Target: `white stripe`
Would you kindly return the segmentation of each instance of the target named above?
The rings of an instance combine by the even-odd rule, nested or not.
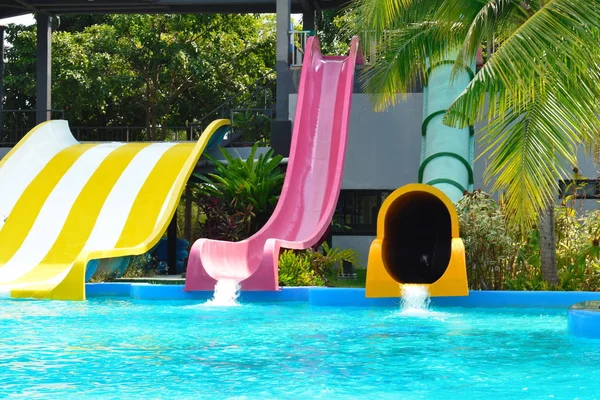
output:
[[[165,152],[175,144],[171,143],[157,143],[144,148],[135,156],[118,180],[104,203],[94,228],[84,248],[87,251],[100,251],[114,249],[121,236],[135,200],[151,172]]]
[[[101,210],[95,226],[84,248],[85,251],[105,250],[114,248],[120,237],[129,215],[131,209],[136,198],[148,177],[164,153],[175,144],[169,143],[151,144],[144,148],[135,156],[114,185]],[[73,265],[64,269],[61,273],[44,281],[19,284],[7,286],[0,285],[0,297],[4,289],[10,296],[10,290],[35,285],[47,285],[56,286],[66,277]]]
[[[55,155],[62,150],[78,143],[73,137],[70,132],[67,121],[58,120],[47,123],[32,134],[29,139],[20,146],[13,155],[8,158],[0,169],[0,188],[2,188],[2,196],[0,196],[0,231],[4,225],[5,219],[9,216],[22,193]]]
[[[58,237],[78,196],[92,175],[109,154],[123,144],[121,143],[106,143],[94,147],[83,153],[61,179],[46,200],[34,224],[20,248],[6,264],[0,268],[0,283],[10,282],[26,274],[39,265],[50,250]]]

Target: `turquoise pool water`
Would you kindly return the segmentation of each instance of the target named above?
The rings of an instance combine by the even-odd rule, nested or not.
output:
[[[231,399],[331,398],[372,399],[510,399],[523,398],[590,399],[600,396],[600,341],[573,338],[567,333],[566,310],[440,308],[424,314],[406,315],[392,308],[317,307],[304,304],[255,304],[226,308],[206,307],[197,302],[170,302],[93,299],[86,302],[0,301],[0,397],[19,396],[26,398]]]

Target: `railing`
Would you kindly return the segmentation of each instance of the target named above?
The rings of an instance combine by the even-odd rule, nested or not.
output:
[[[4,109],[0,115],[0,146],[7,147],[13,146],[21,140],[30,130],[36,126],[36,114],[37,110],[33,109],[20,110]],[[52,119],[64,119],[65,114],[63,110],[43,110],[50,113]]]
[[[316,33],[313,31],[289,31],[290,53],[289,64],[293,67],[297,67],[302,66],[307,41],[310,36]],[[377,54],[377,39],[374,31],[365,31],[360,34],[360,43],[364,59],[364,64],[369,65],[375,62]],[[385,32],[384,35],[390,34],[394,31]]]
[[[303,57],[305,52],[306,46],[309,36],[314,35],[314,32],[310,31],[289,31],[290,54],[290,66],[301,66],[303,61]]]
[[[117,126],[73,126],[69,128],[78,141],[85,142],[115,141],[122,142],[151,141],[196,141],[211,121],[218,118],[229,118],[232,122],[232,131],[224,138],[227,145],[250,145],[258,141],[268,146],[270,135],[270,121],[276,116],[274,110],[276,81],[274,71],[269,71],[246,89],[237,93],[215,108],[198,120],[186,126],[171,127]],[[0,146],[10,147],[14,145],[28,133],[36,124],[36,110],[5,110],[0,115],[4,121],[4,125],[0,124]],[[50,110],[52,119],[65,119],[65,114],[63,110]]]
[[[129,126],[99,127],[70,127],[71,131],[76,140],[83,142],[103,142],[107,141],[126,142],[151,141],[192,141],[195,135],[194,127],[190,126],[174,127],[133,127]]]
[[[270,138],[270,123],[272,119],[273,121],[275,110],[273,109],[255,108],[239,108],[230,110],[230,119],[232,122],[232,129],[228,140],[239,146],[251,146],[257,142],[262,146],[268,146]]]
[[[273,106],[275,102],[275,94],[276,86],[275,71],[270,71],[261,77],[245,90],[239,92],[231,97],[198,120],[192,123],[191,127],[193,134],[193,140],[197,140],[199,136],[207,125],[213,120],[217,118],[229,118],[232,122],[232,133],[228,135],[228,139],[237,142],[235,133],[236,129],[236,115],[244,110],[257,116],[262,115],[266,115],[270,118],[269,123],[275,116],[275,111]],[[239,115],[237,119],[239,122]]]

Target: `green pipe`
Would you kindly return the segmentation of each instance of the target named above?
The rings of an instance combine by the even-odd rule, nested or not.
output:
[[[463,195],[465,190],[473,191],[473,168],[474,146],[473,127],[467,127],[460,129],[447,126],[442,123],[444,113],[465,88],[473,78],[473,68],[465,68],[457,74],[453,82],[449,79],[455,61],[447,60],[431,66],[428,70],[428,81],[423,92],[423,113],[421,159],[419,171],[419,182],[432,185],[444,192],[453,202],[457,202]]]

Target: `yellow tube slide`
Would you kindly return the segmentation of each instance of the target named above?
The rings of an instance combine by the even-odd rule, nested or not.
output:
[[[468,292],[464,244],[459,236],[458,217],[453,203],[442,191],[432,186],[423,184],[409,184],[398,189],[388,196],[379,210],[377,225],[377,236],[371,245],[368,259],[366,289],[366,297],[399,297],[402,292],[402,285],[427,285],[430,296],[467,296]]]

